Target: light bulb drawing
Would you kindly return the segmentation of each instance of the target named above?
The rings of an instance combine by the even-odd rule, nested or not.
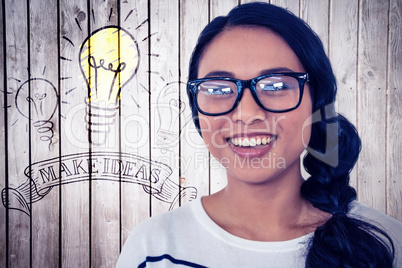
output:
[[[80,50],[79,57],[80,68],[85,80],[89,95],[86,101],[87,106],[86,115],[87,129],[91,131],[90,140],[91,144],[100,145],[105,144],[108,134],[115,121],[116,113],[119,107],[119,102],[121,89],[133,78],[137,71],[139,63],[139,52],[137,43],[133,36],[127,31],[117,26],[108,26],[97,30],[90,35],[83,43]]]
[[[184,112],[185,108],[185,103],[179,100],[178,95],[179,90],[180,82],[171,82],[166,85],[161,91],[158,97],[157,102],[157,106],[159,118],[159,127],[157,131],[157,137],[156,144],[159,149],[161,149],[162,153],[166,153],[168,151],[172,151],[179,141],[180,129],[180,115]],[[184,83],[181,84],[185,85]]]
[[[56,111],[58,104],[58,97],[57,90],[51,82],[45,79],[39,78],[33,78],[24,82],[18,89],[15,98],[15,105],[20,114],[33,122],[33,125],[40,136],[40,140],[43,141],[49,142],[49,147],[52,143],[52,139],[54,135],[53,126],[53,122],[50,120]]]

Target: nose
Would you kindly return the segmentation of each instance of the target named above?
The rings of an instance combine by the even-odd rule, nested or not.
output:
[[[251,124],[255,122],[256,121],[262,121],[266,119],[266,111],[259,106],[254,99],[250,89],[246,88],[243,93],[242,97],[239,104],[238,105],[232,113],[232,118],[233,122],[241,122],[245,124]]]

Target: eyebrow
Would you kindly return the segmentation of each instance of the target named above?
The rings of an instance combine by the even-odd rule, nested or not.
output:
[[[279,73],[284,73],[295,72],[295,71],[287,67],[276,67],[278,68],[273,68],[260,71],[259,76],[266,75],[266,74]]]
[[[221,71],[217,70],[218,71],[213,71],[209,72],[206,76],[205,74],[205,78],[214,77],[228,77],[233,78],[234,76],[234,74],[230,72],[225,71]]]
[[[278,68],[273,68],[267,69],[260,71],[258,76],[260,76],[275,73],[284,73],[293,72],[295,71],[291,69],[286,67],[276,67]],[[204,78],[217,77],[226,77],[233,78],[235,77],[234,73],[226,71],[216,70],[217,71],[212,71],[205,75]]]

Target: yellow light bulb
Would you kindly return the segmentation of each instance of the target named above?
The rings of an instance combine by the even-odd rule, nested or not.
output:
[[[133,78],[137,71],[139,63],[139,52],[137,43],[131,34],[122,28],[115,26],[110,26],[96,30],[82,44],[79,55],[79,59],[81,71],[84,77],[89,95],[87,101],[87,112],[86,114],[87,128],[91,133],[91,143],[101,145],[105,143],[112,126],[115,122],[116,112],[119,106],[119,101],[121,89]]]
[[[79,54],[81,71],[85,78],[87,86],[90,91],[90,95],[89,102],[93,103],[102,102],[113,104],[117,104],[120,94],[120,90],[135,76],[139,62],[139,53],[137,43],[131,34],[125,30],[116,26],[109,26],[98,30],[93,33],[84,41]]]

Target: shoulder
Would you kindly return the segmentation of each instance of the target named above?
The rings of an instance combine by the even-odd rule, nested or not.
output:
[[[365,205],[357,201],[351,202],[351,208],[349,213],[351,217],[352,217],[366,221],[383,229],[388,232],[388,231],[397,233],[402,234],[402,223],[399,221],[383,213],[378,210]]]
[[[361,203],[355,201],[351,203],[350,216],[367,222],[374,225],[378,227],[387,233],[393,241],[395,249],[395,261],[397,265],[396,267],[402,267],[402,223],[399,221],[373,208],[367,206]]]
[[[197,199],[176,209],[148,218],[139,224],[133,229],[125,242],[119,258],[117,267],[128,267],[136,263],[138,264],[143,262],[146,256],[158,256],[169,252],[166,251],[172,246],[172,243],[181,243],[179,240],[185,238],[187,234],[191,232],[191,229],[195,224],[193,208]]]
[[[193,201],[173,210],[151,217],[145,220],[136,226],[131,233],[130,236],[134,236],[137,237],[137,242],[139,238],[140,239],[150,241],[154,238],[157,238],[159,242],[166,235],[171,234],[175,234],[175,231],[179,232],[183,230],[183,227],[193,220],[193,210],[194,202],[198,201]]]

